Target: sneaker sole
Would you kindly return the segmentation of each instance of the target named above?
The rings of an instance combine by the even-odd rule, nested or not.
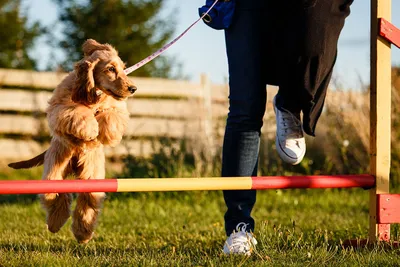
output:
[[[275,143],[277,151],[281,159],[285,162],[292,165],[296,165],[300,163],[303,159],[305,155],[306,150],[305,148],[303,152],[298,158],[294,158],[288,155],[283,149],[280,144],[278,137],[276,137]]]

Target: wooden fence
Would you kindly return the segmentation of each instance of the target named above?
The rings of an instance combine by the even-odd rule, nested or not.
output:
[[[212,84],[206,76],[202,74],[200,83],[184,81],[150,78],[132,78],[138,89],[134,96],[128,100],[128,108],[131,116],[126,135],[121,144],[114,148],[106,147],[106,156],[118,156],[130,154],[137,156],[148,156],[152,154],[154,147],[154,139],[165,137],[175,139],[186,138],[190,140],[200,141],[209,146],[221,146],[220,139],[224,132],[225,120],[228,110],[228,86]],[[38,72],[19,70],[0,69],[0,160],[24,159],[35,155],[45,150],[49,139],[48,128],[44,111],[54,88],[65,77],[67,73],[45,72]],[[277,90],[273,88],[268,91],[270,101]]]

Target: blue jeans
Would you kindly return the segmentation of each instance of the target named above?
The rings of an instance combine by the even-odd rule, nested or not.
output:
[[[303,112],[303,128],[307,134],[314,135],[316,124],[321,113],[336,57],[337,43],[345,18],[350,14],[350,6],[353,0],[289,0],[285,1],[255,0],[237,0],[237,5],[231,26],[225,30],[225,37],[229,71],[229,110],[224,138],[222,160],[222,177],[257,176],[260,137],[266,103],[266,84],[278,85],[277,106],[293,112]],[[239,223],[243,222],[247,224],[246,231],[254,231],[254,222],[251,213],[256,200],[256,190],[243,190],[241,191],[223,191],[227,210],[224,217],[226,234],[230,235]]]

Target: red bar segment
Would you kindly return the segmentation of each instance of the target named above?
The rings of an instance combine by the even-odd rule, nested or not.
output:
[[[54,193],[70,193],[93,192],[117,192],[117,179],[105,179],[97,180],[93,179],[91,180],[29,180],[7,181],[0,181],[0,194],[31,194]]]
[[[400,214],[399,210],[400,206],[400,194],[378,194],[377,197],[377,223],[382,224],[400,223]]]
[[[397,28],[392,24],[383,18],[380,18],[379,21],[379,35],[383,37],[390,42],[400,48],[400,29]]]
[[[323,175],[319,176],[282,176],[260,177],[252,177],[253,183],[252,189],[260,190],[267,189],[278,189],[301,188],[350,188],[354,187],[371,188],[375,185],[375,177],[371,175],[328,175],[324,176]]]

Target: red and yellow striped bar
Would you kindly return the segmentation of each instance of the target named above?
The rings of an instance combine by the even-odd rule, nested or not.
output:
[[[157,178],[150,179],[138,178],[133,179],[77,180],[54,180],[50,181],[46,180],[0,181],[0,194],[32,194],[55,193],[71,193],[94,192],[141,192],[164,191],[184,191],[207,190],[255,190],[278,189],[303,188],[352,188],[356,187],[367,188],[372,188],[375,184],[375,178],[371,175],[331,175],[325,176],[321,175],[319,176],[272,176],[250,177],[222,177],[190,178],[165,178],[161,179]]]

